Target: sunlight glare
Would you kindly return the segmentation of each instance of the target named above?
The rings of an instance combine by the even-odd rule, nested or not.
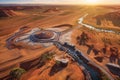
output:
[[[98,2],[98,0],[86,0],[86,3],[89,4],[97,4]]]

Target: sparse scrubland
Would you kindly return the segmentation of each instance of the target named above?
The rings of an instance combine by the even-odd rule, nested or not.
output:
[[[103,32],[99,32],[86,28],[85,27],[78,24],[78,19],[88,13],[88,16],[85,17],[83,23],[85,23],[93,26],[97,28],[102,29],[112,30],[116,32],[120,32],[120,15],[119,8],[114,8],[116,7],[120,7],[120,6],[50,6],[46,5],[48,6],[23,6],[5,7],[1,7],[0,10],[0,66],[1,64],[0,71],[0,79],[4,80],[8,80],[10,79],[10,75],[9,74],[11,70],[18,68],[16,72],[12,71],[12,73],[14,73],[13,77],[15,78],[19,78],[21,80],[74,80],[85,80],[85,76],[81,68],[69,55],[62,51],[59,51],[55,46],[51,46],[46,48],[42,47],[36,49],[26,48],[19,48],[17,47],[11,50],[7,49],[6,44],[6,40],[12,35],[20,29],[18,28],[24,27],[22,26],[27,26],[32,29],[36,27],[44,29],[49,28],[60,25],[66,24],[71,25],[71,28],[75,30],[72,32],[71,39],[72,43],[94,62],[99,65],[106,69],[111,74],[116,78],[119,80],[120,76],[117,75],[113,73],[107,68],[106,64],[109,63],[120,65],[120,35],[118,34]],[[68,58],[69,60],[68,64],[61,64],[61,62],[55,60],[55,55],[62,55],[64,59],[65,58]],[[102,80],[108,80],[107,76],[103,73],[102,76]],[[79,28],[75,29],[73,28],[77,26],[81,26]]]

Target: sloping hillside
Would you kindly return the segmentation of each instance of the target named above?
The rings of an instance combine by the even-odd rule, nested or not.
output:
[[[0,17],[8,17],[17,16],[21,16],[26,14],[18,12],[17,12],[13,10],[7,9],[0,9]]]
[[[6,10],[8,9],[4,10],[6,9],[2,10],[1,8],[0,13],[0,17],[6,17],[15,16],[16,15],[13,10]]]
[[[97,21],[97,25],[101,25],[103,20],[110,21],[112,22],[114,26],[119,26],[120,28],[120,12],[118,11],[114,12],[107,13],[103,15],[99,15],[95,17]]]

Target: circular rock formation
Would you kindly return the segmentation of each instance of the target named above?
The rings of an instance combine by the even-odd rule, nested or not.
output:
[[[35,32],[31,35],[30,36],[30,40],[34,42],[38,42],[45,43],[57,41],[59,37],[58,33],[54,31],[50,30],[42,30],[44,31]]]

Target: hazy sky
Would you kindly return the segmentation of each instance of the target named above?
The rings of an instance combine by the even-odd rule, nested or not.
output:
[[[120,4],[120,0],[0,0],[0,3],[22,3],[20,4],[25,3],[40,3],[53,4]]]

